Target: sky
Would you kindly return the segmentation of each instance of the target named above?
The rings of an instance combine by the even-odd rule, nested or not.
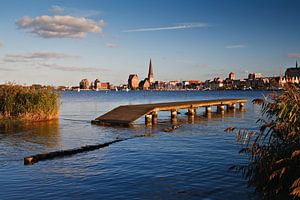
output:
[[[48,85],[78,85],[81,79],[87,78],[91,81],[97,79],[117,85],[127,82],[129,74],[136,73],[141,81],[147,76],[149,62],[151,57],[155,80],[200,80],[204,81],[215,77],[226,78],[231,71],[235,73],[237,78],[245,78],[250,73],[261,73],[266,76],[278,76],[284,73],[286,68],[294,66],[297,58],[300,62],[300,1],[294,0],[174,0],[80,0],[73,1],[51,0],[12,0],[6,1],[0,0],[0,83],[11,82],[29,85],[38,83]]]

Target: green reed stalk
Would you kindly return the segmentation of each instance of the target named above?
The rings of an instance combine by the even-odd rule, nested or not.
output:
[[[0,85],[0,119],[4,120],[17,119],[15,120],[38,121],[44,121],[48,120],[57,119],[59,115],[59,95],[52,90],[46,88],[40,89],[36,89],[24,87],[12,84]]]

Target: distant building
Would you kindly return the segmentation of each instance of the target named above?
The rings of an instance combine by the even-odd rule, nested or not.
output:
[[[151,59],[150,60],[149,66],[148,77],[149,83],[152,84],[155,82],[153,78],[153,71]]]
[[[299,83],[300,75],[300,67],[299,69],[298,64],[296,60],[296,66],[293,68],[287,68],[286,72],[285,73],[285,77],[287,82],[294,83]]]
[[[89,89],[89,81],[86,79],[85,79],[81,80],[81,82],[79,84],[80,89]]]
[[[128,80],[128,85],[129,89],[133,90],[138,89],[139,85],[139,82],[137,74],[130,74]]]
[[[146,79],[145,79],[139,83],[139,88],[142,90],[148,90],[150,87],[150,83],[147,77]]]
[[[154,86],[154,88],[158,90],[162,90],[166,89],[166,85],[167,83],[163,81],[155,81]]]
[[[281,77],[280,76],[279,83],[280,87],[281,87],[288,83],[299,84],[300,82],[300,67],[299,69],[298,64],[296,60],[296,65],[295,67],[287,68],[285,74],[285,76]]]
[[[100,88],[97,89],[104,90],[109,90],[110,88],[110,83],[108,82],[101,82],[100,84]]]
[[[92,88],[96,89],[100,89],[101,87],[101,83],[99,79],[96,79],[94,82],[94,87]]]
[[[263,78],[263,75],[260,73],[251,73],[248,75],[248,79],[253,80],[260,78]]]
[[[199,85],[200,87],[201,81],[199,80],[186,80],[188,81],[183,81],[182,84],[182,89],[197,89],[198,87]]]
[[[229,74],[229,78],[228,76],[229,80],[234,80],[235,78],[235,74],[232,72],[230,72]]]
[[[179,89],[178,86],[179,82],[176,80],[172,80],[166,83],[166,89],[169,90],[174,90]]]

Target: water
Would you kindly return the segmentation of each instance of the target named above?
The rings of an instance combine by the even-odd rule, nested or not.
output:
[[[255,122],[259,114],[259,108],[251,104],[251,100],[268,93],[261,91],[175,91],[171,92],[159,91],[101,92],[84,91],[80,92],[65,92],[61,94],[62,98],[60,120],[46,123],[10,124],[0,124],[0,199],[124,199],[258,199],[253,193],[254,189],[247,186],[247,182],[238,174],[229,170],[230,166],[247,162],[246,158],[238,153],[241,147],[235,140],[235,134],[223,132],[225,128],[231,126],[242,128],[256,128]],[[236,111],[222,115],[213,114],[211,118],[201,117],[201,108],[194,122],[189,121],[183,110],[178,116],[178,123],[183,126],[171,133],[166,133],[161,130],[171,126],[169,112],[159,112],[159,125],[146,128],[142,118],[131,128],[94,126],[90,124],[91,120],[119,105],[130,104],[201,99],[232,98],[248,98],[245,112]],[[147,133],[148,137],[136,138],[113,144],[105,148],[72,156],[39,162],[31,166],[23,166],[23,157],[34,154],[106,142],[118,138],[124,138]]]

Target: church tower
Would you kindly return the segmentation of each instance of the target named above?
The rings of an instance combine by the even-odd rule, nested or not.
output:
[[[151,60],[150,58],[149,70],[148,75],[148,79],[150,83],[150,84],[154,83],[153,74],[153,72]]]

